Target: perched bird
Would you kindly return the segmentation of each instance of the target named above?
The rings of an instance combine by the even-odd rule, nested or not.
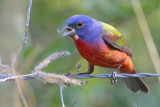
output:
[[[81,56],[87,60],[89,64],[87,73],[81,73],[84,74],[89,74],[93,72],[94,70],[94,66],[98,66],[108,68],[113,68],[118,70],[122,73],[135,74],[136,72],[134,66],[130,57],[132,57],[132,51],[128,43],[125,39],[114,27],[110,25],[96,20],[88,16],[84,15],[74,15],[67,20],[65,24],[60,30],[61,31],[65,29],[66,31],[63,36],[70,36],[72,37],[77,48]],[[143,92],[148,93],[149,89],[146,83],[140,78],[126,78],[125,80],[124,78],[127,87],[134,92],[138,92],[139,90]]]

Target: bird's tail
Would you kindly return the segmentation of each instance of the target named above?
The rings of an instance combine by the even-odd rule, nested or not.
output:
[[[145,93],[149,93],[149,90],[150,92],[148,85],[141,79],[143,78],[136,78],[132,77],[134,78],[128,78],[124,79],[127,87],[132,91],[135,92],[141,91]],[[135,70],[134,69],[134,71],[135,71]]]

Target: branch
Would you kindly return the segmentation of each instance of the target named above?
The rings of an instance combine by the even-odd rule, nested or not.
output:
[[[38,71],[48,66],[49,63],[58,58],[63,56],[70,55],[70,52],[66,51],[62,52],[56,52],[52,54],[45,59],[41,62],[40,63],[40,64],[35,67],[34,66],[35,71]]]
[[[17,52],[11,63],[11,71],[14,73],[12,74],[16,76],[15,67],[15,66],[17,62],[17,60],[21,51],[23,47],[27,41],[27,36],[29,24],[30,18],[30,13],[32,4],[32,0],[29,0],[28,8],[27,19],[25,29],[24,38],[22,42],[22,45],[19,47]],[[28,106],[25,99],[20,86],[19,83],[18,79],[17,81],[15,77],[15,83],[20,96],[22,101],[24,105],[24,107],[28,107]]]
[[[0,58],[0,73],[5,73],[6,74],[11,72],[11,66],[9,65],[2,64],[1,57]]]
[[[75,100],[71,105],[70,107],[72,107],[77,103],[78,95],[81,89],[81,87],[80,87],[76,95]]]
[[[30,19],[31,8],[32,4],[32,0],[29,0],[28,8],[27,17],[25,28],[24,38],[22,42],[23,44],[24,46],[27,41],[28,30]]]

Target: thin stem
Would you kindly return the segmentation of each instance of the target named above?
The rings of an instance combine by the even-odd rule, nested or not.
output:
[[[22,42],[23,44],[24,46],[27,41],[27,38],[28,30],[30,19],[31,8],[32,4],[32,0],[29,0],[28,8],[27,17],[25,28],[24,38]]]
[[[32,3],[32,0],[29,0],[28,9],[27,15],[27,19],[25,27],[24,40],[23,38],[22,44],[19,48],[13,60],[11,65],[12,69],[13,75],[16,76],[15,67],[15,66],[17,62],[17,58],[18,60],[19,55],[22,50],[23,47],[27,41],[28,27],[29,27],[30,15]],[[24,105],[24,107],[28,107],[28,106],[25,99],[23,94],[19,83],[17,79],[15,77],[15,81],[17,89],[19,93],[21,99]]]
[[[18,81],[15,77],[15,83],[18,91],[21,97],[21,99],[24,105],[24,107],[28,107],[28,106],[25,99],[20,86]],[[15,76],[16,74],[15,69],[13,64],[12,66],[12,71]]]
[[[75,100],[71,105],[70,107],[72,107],[77,103],[78,95],[81,89],[81,87],[80,87],[76,95]]]
[[[61,99],[62,107],[66,107],[64,103],[63,96],[63,87],[64,86],[60,85],[60,91]]]

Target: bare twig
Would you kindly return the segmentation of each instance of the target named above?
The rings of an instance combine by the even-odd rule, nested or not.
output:
[[[8,75],[0,74],[0,79],[1,77],[0,82],[5,82],[10,80],[21,79],[26,79],[24,80],[31,79],[35,79],[35,74],[29,74],[16,76],[9,74]]]
[[[28,107],[27,103],[25,99],[22,91],[18,81],[17,80],[15,81],[17,89],[20,95],[20,97],[24,105],[24,107]]]
[[[41,64],[37,65],[34,69],[36,70],[34,71],[38,71],[46,67],[46,65],[47,67],[49,63],[54,60],[58,58],[59,57],[63,56],[70,55],[70,52],[66,51],[62,52],[56,52],[47,57],[46,59],[39,63]]]
[[[22,42],[24,46],[27,41],[27,38],[28,30],[30,19],[30,15],[32,3],[32,0],[29,0],[28,8],[27,17],[25,28],[24,38]]]
[[[23,47],[27,41],[27,36],[29,24],[30,18],[30,14],[32,2],[32,0],[29,0],[28,8],[27,19],[25,29],[24,40],[23,38],[22,44],[19,48],[15,56],[12,61],[11,66],[13,74],[14,75],[16,76],[15,67],[15,66],[17,62],[18,57]],[[15,81],[17,89],[21,97],[21,99],[25,107],[29,107],[28,106],[25,99],[20,86],[18,81],[15,77]]]
[[[18,91],[21,99],[23,103],[24,107],[28,107],[28,106],[25,99],[20,86],[18,81],[15,77],[15,83]],[[15,65],[17,61],[17,59],[22,48],[22,45],[18,50],[18,51],[13,60],[11,64],[11,70],[14,76],[16,76],[15,67]]]
[[[1,58],[0,56],[0,73],[4,74],[5,72],[5,74],[10,73],[11,73],[11,66],[10,65],[6,65],[2,63]]]
[[[77,103],[78,95],[81,89],[81,87],[80,87],[76,95],[75,100],[71,105],[70,107],[72,107]]]
[[[25,99],[20,86],[18,81],[15,77],[15,83],[18,91],[20,95],[20,97],[24,105],[24,107],[28,107],[28,106]],[[14,59],[11,65],[12,71],[14,76],[15,75],[16,77],[16,74],[14,64],[15,64],[17,59]],[[17,54],[15,58],[19,57],[18,56],[18,54]]]
[[[69,71],[68,74],[65,75],[68,76],[71,78],[75,78],[75,77],[78,73],[79,71],[80,73],[80,69],[82,65],[79,61],[76,65],[77,70],[76,70],[72,75]]]
[[[7,68],[11,66],[9,65],[2,64],[2,61],[0,56],[0,67],[2,67]]]

